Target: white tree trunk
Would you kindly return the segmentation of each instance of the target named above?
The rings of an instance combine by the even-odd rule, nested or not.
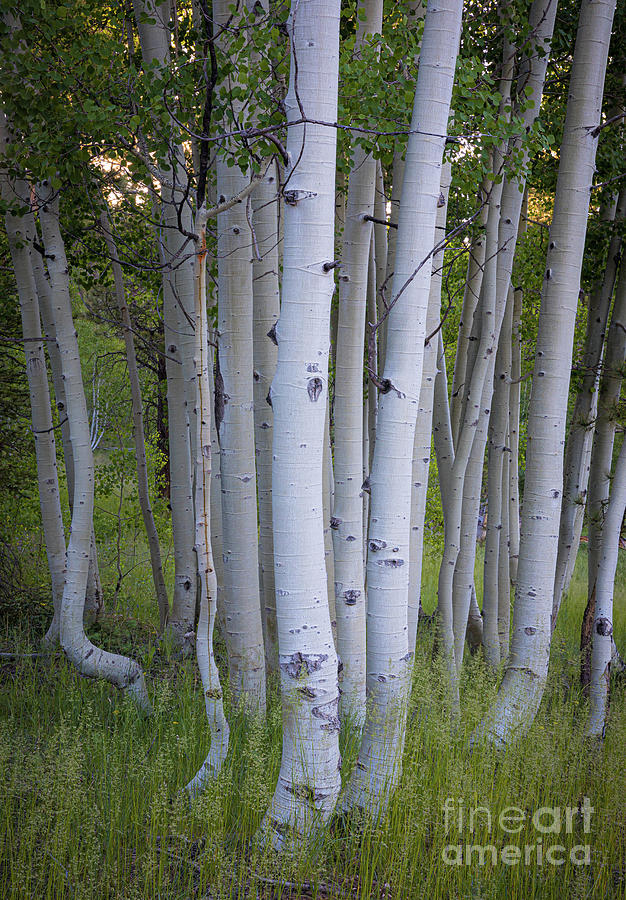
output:
[[[587,511],[588,521],[588,599],[593,596],[603,544],[602,539],[604,512],[609,499],[611,473],[616,425],[616,411],[619,401],[623,377],[623,368],[626,357],[626,266],[622,258],[607,341],[598,401],[598,411],[591,455]]]
[[[441,4],[430,2],[427,11],[402,191],[391,297],[395,300],[388,319],[386,353],[371,479],[370,528],[368,538],[367,680],[368,708],[358,762],[346,790],[344,806],[362,806],[375,815],[385,809],[400,776],[412,655],[408,645],[408,572],[413,441],[420,389],[432,261],[424,256],[434,245],[442,162],[460,33],[463,6],[461,0],[450,0]]]
[[[424,538],[424,522],[428,488],[432,435],[434,389],[438,366],[440,325],[442,273],[444,261],[444,250],[433,256],[432,263],[433,270],[431,278],[426,325],[426,337],[433,335],[425,346],[413,451],[411,498],[411,523],[409,551],[408,642],[410,652],[414,652],[421,605],[421,584]],[[445,239],[448,196],[451,179],[451,166],[446,162],[442,168],[435,234],[435,245]]]
[[[187,177],[182,163],[184,156],[176,123],[172,120],[169,130],[170,147],[168,160],[162,164],[159,174],[161,181],[161,225],[156,230],[163,271],[163,304],[166,362],[170,481],[170,498],[174,552],[174,586],[168,631],[174,644],[184,654],[191,652],[194,626],[197,588],[197,562],[193,549],[195,532],[192,481],[190,416],[195,399],[195,385],[193,375],[193,347],[194,248],[178,229],[178,206],[182,204],[181,215],[184,227],[191,232],[192,222],[190,205],[182,200]],[[132,0],[145,68],[153,66],[167,74],[170,66],[169,0]]]
[[[340,785],[337,657],[332,636],[325,563],[322,476],[327,405],[330,307],[334,284],[331,265],[334,259],[334,205],[336,129],[310,123],[289,126],[286,146],[292,163],[283,192],[285,199],[284,246],[281,314],[276,328],[278,363],[271,391],[274,419],[273,475],[272,479],[275,583],[283,716],[283,752],[277,787],[263,826],[278,849],[290,843],[290,837],[306,837],[333,812]],[[300,119],[300,103],[309,119],[336,122],[339,46],[339,0],[293,0],[288,27],[291,39],[291,77],[286,102],[288,121]]]
[[[511,380],[509,400],[509,421],[508,426],[509,436],[508,441],[510,450],[509,473],[509,569],[510,581],[514,584],[516,580],[519,551],[519,434],[521,383],[521,320],[523,297],[522,288],[514,288],[514,298],[512,332],[512,347]],[[526,230],[526,216],[523,208],[520,224],[520,235]]]
[[[323,503],[323,520],[324,552],[329,610],[334,643],[336,649],[337,643],[337,630],[335,597],[334,552],[332,532],[332,523],[334,504],[334,471],[330,429],[330,397],[328,397],[325,419],[324,434],[322,481]]]
[[[485,261],[486,242],[483,230],[486,226],[489,206],[485,204],[478,219],[482,230],[470,247],[461,315],[458,334],[450,404],[452,431],[456,446],[458,442],[459,433],[462,423],[463,401],[471,375],[471,368],[468,369],[469,348],[474,318],[480,295]],[[483,204],[487,186],[483,184],[479,193],[479,200]]]
[[[438,367],[435,383],[433,418],[433,434],[444,521],[444,534],[448,520],[451,498],[450,488],[452,468],[454,461],[454,448],[448,391],[445,352],[441,329],[439,333]],[[471,595],[467,626],[466,638],[472,652],[476,652],[483,643],[483,619],[477,602],[475,589],[473,585]]]
[[[72,314],[68,267],[58,219],[58,197],[54,198],[46,182],[39,189],[40,219],[51,285],[57,343],[62,366],[74,463],[75,481],[71,532],[67,552],[66,577],[60,616],[60,639],[63,650],[83,676],[101,678],[128,692],[140,708],[147,712],[151,709],[142,671],[136,662],[126,657],[104,651],[94,646],[86,637],[83,626],[83,613],[88,572],[94,496],[94,465],[78,345]]]
[[[563,596],[567,589],[580,543],[588,481],[599,380],[599,374],[610,305],[613,294],[619,261],[622,239],[620,226],[626,214],[626,189],[622,189],[617,206],[613,211],[615,224],[609,245],[604,275],[601,284],[592,292],[589,302],[587,330],[582,365],[584,374],[573,412],[566,449],[564,486],[552,615],[552,627],[554,628]]]
[[[481,727],[493,743],[505,743],[532,723],[546,684],[551,636],[551,616],[563,479],[563,449],[573,338],[590,195],[598,136],[594,129],[600,119],[605,72],[615,4],[612,0],[583,0],[573,61],[540,313],[532,392],[529,409],[524,501],[510,660],[496,700]]]
[[[473,446],[475,440],[481,443],[484,451],[484,437],[491,398],[492,361],[496,348],[509,289],[524,191],[524,179],[512,178],[504,181],[499,214],[496,208],[490,209],[487,223],[485,275],[482,280],[480,311],[481,329],[474,364],[466,366],[471,375],[465,394],[464,409],[453,469],[452,490],[455,494],[440,573],[439,598],[443,647],[450,657],[448,661],[452,678],[451,689],[453,706],[458,706],[458,676],[463,652],[465,631],[471,598],[477,505],[477,483],[482,467],[482,457]],[[529,21],[536,46],[543,48],[544,53],[533,52],[521,61],[517,95],[524,96],[523,88],[533,101],[520,113],[527,130],[531,128],[539,112],[548,56],[546,49],[551,39],[557,4],[551,0],[535,0],[530,10]],[[459,564],[457,558],[460,552],[462,523],[464,531],[464,555]],[[467,478],[466,471],[471,458],[474,471]],[[520,150],[519,140],[514,140],[510,151]],[[453,604],[453,571],[456,566]],[[463,505],[465,509],[465,521],[461,522]]]
[[[196,543],[200,588],[200,611],[196,642],[196,654],[202,681],[205,705],[211,740],[209,752],[199,771],[185,788],[193,795],[201,791],[206,782],[218,774],[228,751],[229,729],[223,707],[223,697],[218,670],[213,653],[213,636],[217,610],[217,582],[211,542],[211,479],[212,445],[211,422],[213,415],[213,393],[209,373],[212,362],[209,349],[206,298],[206,210],[203,206],[196,216],[196,232],[198,236],[198,252],[196,256],[195,347],[197,398],[195,406],[197,410],[195,476]]]
[[[603,525],[601,550],[595,586],[595,610],[592,633],[592,645],[589,720],[586,733],[599,737],[603,737],[608,709],[611,663],[612,659],[613,611],[613,596],[618,558],[620,534],[626,508],[626,441],[624,439],[612,479],[611,493]]]
[[[34,230],[33,215],[28,207],[29,197],[28,185],[23,182],[11,182],[3,171],[0,175],[1,194],[3,201],[14,206],[16,202],[23,202],[23,208],[17,213],[8,212],[4,216],[19,298],[27,376],[30,397],[32,430],[34,434],[40,507],[46,552],[50,574],[54,614],[52,622],[45,636],[45,643],[52,647],[59,644],[60,613],[65,581],[66,549],[58,479],[55,438],[50,399],[45,352],[42,337],[37,290],[32,265]],[[0,150],[4,151],[8,138],[5,116],[0,111]]]
[[[365,717],[365,638],[366,614],[363,554],[363,472],[364,466],[363,361],[372,224],[369,220],[374,211],[376,164],[375,158],[357,145],[353,149],[352,167],[349,176],[343,240],[342,262],[339,278],[339,304],[335,376],[334,410],[334,499],[332,526],[334,558],[334,582],[337,631],[337,649],[342,665],[340,680],[340,718],[349,718],[359,726]],[[368,36],[382,31],[382,0],[361,0],[357,12],[363,15],[359,20],[354,52],[357,58]]]
[[[504,608],[504,600],[508,598],[509,593],[501,574],[503,560],[499,557],[506,555],[507,584],[509,576],[508,548],[502,539],[505,516],[507,521],[506,533],[508,537],[508,470],[505,466],[505,457],[508,453],[507,432],[509,413],[509,386],[511,367],[511,339],[513,308],[513,291],[510,287],[495,364],[495,378],[489,429],[488,470],[488,520],[485,547],[483,592],[484,644],[486,661],[496,669],[500,662],[500,625]],[[506,473],[507,489],[504,493]]]
[[[265,661],[259,585],[258,530],[256,482],[253,381],[254,363],[253,338],[253,240],[244,203],[238,203],[218,216],[218,336],[220,372],[223,380],[223,419],[218,424],[222,499],[224,622],[229,661],[229,677],[235,699],[260,710],[265,709]],[[234,197],[250,184],[250,173],[241,171],[238,165],[228,166],[229,157],[238,146],[226,139],[221,143],[216,165],[218,199]],[[228,23],[232,15],[229,3],[224,0],[215,0],[213,7],[215,34]],[[232,100],[232,110],[236,122],[242,111],[243,100]],[[228,90],[239,86],[236,72],[226,77]],[[218,46],[224,38],[217,38]]]
[[[39,308],[46,339],[56,405],[59,412],[59,430],[61,435],[70,511],[73,507],[74,479],[74,465],[68,420],[66,413],[67,408],[60,356],[56,343],[56,336],[52,308],[51,291],[41,254],[31,254],[31,260],[39,302]],[[95,534],[92,527],[88,578],[85,601],[84,622],[86,626],[96,621],[103,608],[103,594],[100,581]],[[49,634],[50,639],[59,642],[58,621],[52,626],[53,630]]]
[[[254,416],[259,525],[259,557],[263,631],[267,671],[278,673],[278,650],[276,630],[276,608],[274,576],[272,517],[272,487],[271,483],[272,463],[273,413],[267,398],[277,362],[277,347],[270,335],[279,317],[280,307],[278,243],[278,184],[276,164],[272,163],[265,177],[253,196],[253,222],[256,244],[253,266],[253,294]]]
[[[485,237],[485,258],[479,300],[472,329],[479,337],[477,353],[486,351],[488,358],[482,383],[476,386],[474,396],[462,389],[463,402],[462,429],[469,428],[475,433],[464,474],[460,547],[455,566],[452,599],[457,674],[461,670],[471,600],[474,590],[474,576],[476,549],[476,526],[479,510],[485,452],[493,395],[495,352],[500,343],[499,329],[507,304],[509,289],[499,295],[498,266],[499,232],[503,184],[495,181],[488,185],[488,206]],[[493,598],[497,597],[499,531],[496,527],[500,524],[502,501],[502,467],[498,464],[491,478],[491,491],[494,495],[495,513],[490,542],[485,558],[486,592]],[[503,40],[502,63],[499,87],[499,117],[503,120],[510,120],[511,88],[514,71],[515,49],[504,35]],[[501,410],[497,437],[503,449],[506,431],[508,408],[508,385],[505,381],[500,387],[499,397]],[[492,172],[504,174],[505,146],[498,146],[492,150]],[[477,356],[468,345],[464,379],[471,384]],[[480,409],[477,414],[474,406],[469,423],[465,418],[472,400],[478,396],[481,390]],[[507,17],[501,6],[498,11],[504,23]],[[456,432],[457,442],[462,444],[461,433]],[[484,356],[478,368],[485,367]],[[498,462],[503,462],[501,449]]]
[[[150,500],[144,430],[142,397],[131,321],[126,299],[124,280],[115,239],[111,231],[108,215],[105,209],[101,215],[101,227],[113,270],[115,295],[122,322],[131,397],[133,427],[132,428],[136,459],[138,496],[148,542],[154,586],[159,612],[160,627],[161,631],[166,627],[169,611],[169,601],[163,573],[159,538],[155,523]]]

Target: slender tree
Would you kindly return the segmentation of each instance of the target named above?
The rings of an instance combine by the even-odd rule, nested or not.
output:
[[[462,0],[449,0],[441,4],[430,2],[426,14],[410,136],[408,144],[399,217],[385,359],[378,412],[376,441],[371,476],[371,501],[368,546],[367,668],[368,708],[358,762],[345,792],[344,807],[361,806],[374,813],[385,810],[400,774],[412,653],[408,645],[408,582],[412,456],[421,375],[432,264],[430,249],[434,247],[437,206],[440,194],[441,173],[463,9]]]
[[[505,743],[532,723],[546,684],[551,636],[551,618],[563,478],[563,448],[574,330],[591,186],[593,178],[604,82],[615,3],[610,0],[582,0],[572,69],[542,296],[532,390],[528,415],[528,437],[523,511],[510,658],[498,696],[481,727],[491,742]]]
[[[71,531],[67,551],[66,575],[60,614],[60,643],[66,655],[83,676],[101,678],[128,692],[140,708],[147,712],[151,709],[142,671],[136,662],[126,657],[97,648],[86,636],[83,626],[83,614],[89,564],[90,542],[93,525],[94,467],[89,425],[78,346],[71,305],[68,265],[59,223],[59,201],[45,180],[38,188],[39,213],[51,287],[57,346],[60,355],[66,394],[67,410],[74,461],[75,481]]]
[[[343,242],[342,262],[339,283],[339,304],[335,377],[334,410],[335,421],[333,534],[335,603],[337,627],[337,650],[342,663],[340,706],[341,718],[350,717],[361,724],[365,714],[365,616],[366,612],[363,555],[363,492],[364,440],[363,391],[363,360],[369,267],[376,171],[376,160],[357,144],[353,149],[352,167],[349,176]],[[370,36],[382,32],[382,0],[362,0],[357,11],[359,21],[354,52],[357,57]]]

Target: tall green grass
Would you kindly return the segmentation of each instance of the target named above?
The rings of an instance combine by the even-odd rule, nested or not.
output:
[[[578,683],[578,634],[584,601],[584,559],[581,555],[555,638],[548,691],[529,735],[503,753],[481,744],[470,750],[467,739],[497,691],[497,679],[478,657],[468,657],[462,684],[462,721],[453,729],[447,716],[444,674],[432,657],[433,633],[427,626],[419,635],[402,781],[386,817],[378,823],[359,816],[334,819],[321,833],[315,847],[296,846],[290,856],[278,857],[255,837],[273,791],[280,761],[280,707],[276,691],[271,691],[267,720],[249,719],[228,705],[232,739],[231,752],[221,776],[202,796],[190,802],[181,790],[205,757],[208,738],[195,662],[170,660],[153,642],[153,626],[137,626],[121,618],[106,622],[97,639],[107,646],[132,647],[149,672],[155,711],[151,719],[140,719],[132,705],[107,685],[80,679],[60,656],[0,658],[1,685],[0,704],[0,898],[181,898],[423,898],[618,898],[626,893],[625,835],[626,831],[626,701],[623,684],[615,685],[606,740],[601,747],[584,738],[586,707]],[[529,865],[496,864],[446,865],[443,850],[449,844],[536,846],[540,836],[543,847],[565,845],[565,865],[537,864],[536,850]],[[527,818],[519,834],[507,835],[497,824],[498,815],[507,807],[518,807],[530,816],[540,807],[577,807],[586,795],[594,808],[589,835],[584,833],[582,819],[575,814],[573,834],[539,834]],[[489,832],[486,814],[476,815],[474,834],[465,827],[445,833],[444,808],[447,797],[453,809],[487,806],[493,818]],[[13,630],[0,634],[1,648],[28,654],[36,649],[34,635]],[[623,647],[626,634],[624,563],[622,559],[616,595],[616,640]],[[432,608],[436,591],[437,558],[428,555],[424,575],[425,603]],[[356,735],[344,729],[342,739],[344,775],[355,764]],[[569,861],[569,848],[580,843],[590,846],[590,865],[575,866]]]

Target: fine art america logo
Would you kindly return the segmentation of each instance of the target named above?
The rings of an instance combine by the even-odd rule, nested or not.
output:
[[[536,867],[546,865],[561,866],[568,862],[577,866],[590,865],[590,845],[586,843],[567,847],[559,841],[559,836],[571,835],[581,827],[585,835],[589,834],[591,827],[591,816],[594,810],[587,797],[576,807],[540,807],[531,812],[516,806],[508,806],[495,815],[486,804],[466,809],[463,799],[447,797],[443,807],[444,827],[449,840],[455,840],[459,842],[446,844],[442,851],[443,862],[448,865],[459,866],[479,866],[503,864],[507,866],[523,865]],[[531,832],[533,841],[523,844],[509,843],[502,845],[509,835],[518,835],[525,829]],[[473,842],[476,831],[486,832],[494,843],[478,844]]]

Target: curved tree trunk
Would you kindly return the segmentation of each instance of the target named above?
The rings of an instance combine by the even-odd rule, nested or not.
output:
[[[200,611],[196,642],[196,653],[202,682],[211,742],[209,752],[199,771],[185,788],[193,795],[201,791],[206,782],[218,774],[228,751],[229,729],[223,707],[223,697],[218,670],[213,653],[213,636],[217,610],[217,580],[214,566],[211,539],[211,472],[212,448],[211,421],[213,417],[213,395],[209,375],[212,363],[209,349],[206,300],[206,210],[203,206],[196,216],[196,232],[198,236],[198,252],[196,256],[195,347],[197,398],[196,403],[197,419],[195,474],[196,546],[200,586]]]
[[[61,360],[74,461],[75,481],[71,532],[67,552],[66,577],[60,616],[60,639],[63,650],[82,675],[104,679],[129,693],[140,708],[148,713],[151,709],[142,670],[134,660],[96,648],[86,637],[83,626],[83,613],[88,572],[94,496],[94,468],[89,426],[78,346],[71,305],[68,267],[58,219],[58,198],[53,198],[45,181],[39,190],[40,218],[51,286],[57,344]]]
[[[581,9],[573,63],[540,313],[532,392],[529,409],[525,485],[519,561],[510,658],[497,698],[481,727],[490,741],[502,745],[531,726],[542,696],[547,677],[551,631],[551,618],[563,478],[563,448],[574,330],[591,186],[593,179],[598,135],[593,131],[600,118],[605,72],[615,4],[612,0],[583,0]]]

